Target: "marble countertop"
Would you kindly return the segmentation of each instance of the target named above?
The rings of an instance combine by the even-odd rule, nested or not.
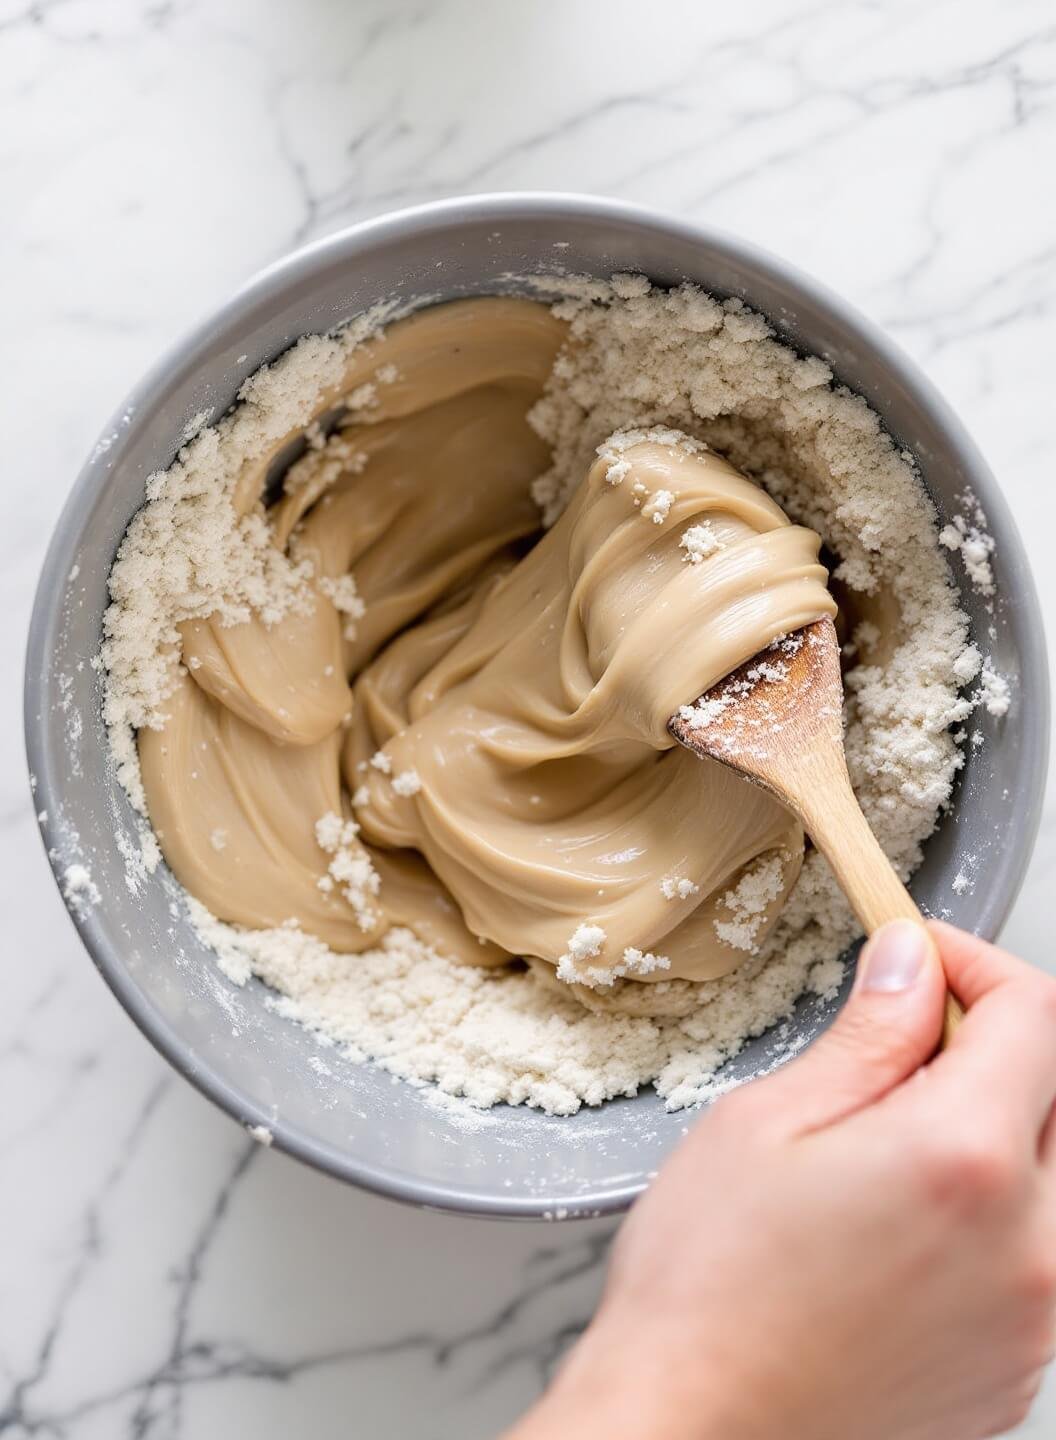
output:
[[[74,474],[110,411],[163,348],[249,274],[297,244],[379,211],[453,193],[511,188],[585,190],[639,201],[737,230],[823,278],[897,336],[963,414],[1006,489],[1033,559],[1047,614],[1055,604],[1052,382],[1056,316],[1056,208],[1043,175],[1056,155],[1056,26],[1049,0],[752,0],[722,8],[675,0],[645,12],[630,0],[474,4],[472,0],[271,0],[0,0],[0,143],[5,457],[0,804],[0,883],[7,938],[0,1026],[0,1293],[0,1435],[61,1440],[289,1435],[431,1440],[488,1438],[530,1400],[596,1303],[613,1222],[514,1226],[421,1214],[350,1190],[261,1148],[175,1076],[129,1023],[88,963],[50,880],[28,800],[21,746],[20,665],[34,582],[49,532]],[[1036,962],[1048,964],[1056,821],[1050,789],[1037,854],[1005,939]],[[1022,1433],[1041,1437],[1056,1430],[1056,1385]]]

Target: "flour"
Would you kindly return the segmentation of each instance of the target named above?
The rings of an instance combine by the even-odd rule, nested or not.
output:
[[[667,426],[653,426],[646,429],[632,428],[616,430],[601,444],[596,447],[595,454],[607,462],[606,479],[610,484],[619,485],[630,471],[630,462],[623,457],[624,452],[641,443],[652,443],[681,450],[687,454],[698,454],[707,448],[703,443]],[[665,489],[657,492],[657,502],[660,512],[657,523],[662,523],[674,497]],[[547,523],[552,523],[563,506],[546,515]],[[554,374],[564,363],[560,358]],[[644,486],[638,486],[641,494],[647,493]]]
[[[401,772],[393,777],[392,786],[393,792],[402,797],[410,797],[419,793],[422,788],[422,782],[417,772],[413,769]]]
[[[351,1059],[369,1056],[381,1067],[411,1082],[430,1082],[482,1109],[501,1102],[534,1106],[552,1114],[567,1115],[616,1095],[633,1095],[652,1078],[673,1110],[707,1097],[713,1072],[733,1050],[719,1032],[733,1033],[744,1011],[757,1017],[786,1015],[803,990],[828,994],[843,972],[832,960],[814,978],[800,953],[776,957],[763,971],[740,979],[733,992],[726,981],[699,985],[695,1015],[679,1023],[585,1010],[576,1000],[523,975],[459,966],[435,954],[408,930],[391,930],[377,948],[354,958],[337,954],[293,925],[270,931],[240,931],[219,921],[189,896],[187,905],[201,939],[216,953],[221,969],[234,984],[244,985],[253,974],[278,992],[271,1008],[317,1032],[321,1041],[340,1045]],[[747,1033],[739,1031],[735,1049]]]
[[[666,519],[676,498],[672,491],[665,489],[660,489],[652,493],[649,499],[642,507],[642,517],[650,520],[655,524],[662,524]]]
[[[980,686],[974,698],[978,704],[984,706],[988,713],[996,717],[1005,716],[1010,706],[1010,688],[1007,680],[996,672],[988,656],[982,663],[981,670]]]
[[[960,497],[962,508],[939,533],[940,544],[952,551],[959,552],[969,581],[978,594],[988,598],[994,594],[995,588],[991,560],[996,544],[988,529],[986,517],[978,501],[970,491],[964,491]]]
[[[532,490],[547,525],[556,519],[597,454],[607,461],[606,480],[618,487],[630,471],[623,452],[643,439],[720,453],[763,486],[794,519],[817,530],[839,558],[835,578],[862,594],[892,591],[902,612],[898,644],[883,662],[854,665],[846,675],[846,745],[852,782],[874,831],[903,879],[914,870],[963,761],[950,729],[980,704],[996,717],[1009,707],[1008,686],[971,643],[942,549],[934,510],[908,453],[899,451],[863,400],[834,385],[828,366],[778,343],[766,322],[736,300],[720,301],[690,287],[655,292],[642,276],[617,276],[611,281],[539,281],[571,328],[571,340],[529,419],[554,456]],[[408,930],[394,929],[363,955],[337,954],[292,922],[268,931],[246,931],[220,922],[189,895],[185,900],[193,924],[233,984],[257,977],[274,990],[273,1009],[317,1032],[320,1040],[480,1108],[504,1101],[564,1115],[652,1083],[673,1109],[715,1094],[714,1071],[747,1041],[788,1015],[801,994],[834,995],[843,977],[838,957],[859,929],[823,858],[812,850],[776,927],[759,946],[764,909],[781,891],[781,860],[767,856],[726,893],[721,935],[749,957],[737,972],[717,981],[650,980],[649,995],[665,1014],[636,1015],[637,977],[664,970],[668,957],[626,949],[599,990],[589,962],[604,951],[605,931],[586,920],[571,933],[561,975],[459,966],[438,955]],[[306,426],[320,391],[336,382],[352,349],[387,317],[375,310],[337,337],[310,337],[244,384],[237,409],[183,448],[172,468],[148,480],[147,503],[131,523],[113,569],[101,660],[106,676],[105,715],[121,782],[143,809],[133,729],[161,725],[174,677],[181,621],[212,616],[232,625],[254,613],[272,621],[311,602],[311,558],[272,547],[261,505],[239,518],[232,502],[241,468],[295,426]],[[322,816],[316,834],[331,863],[326,877],[369,917],[377,878],[350,819]],[[962,558],[972,584],[992,594],[991,549],[978,513],[967,508],[943,543]],[[360,464],[353,449],[341,458],[321,429],[286,475],[285,488],[327,487],[331,463],[346,472]],[[701,564],[720,544],[712,528],[701,523],[680,537],[687,564]],[[664,524],[677,497],[643,488],[630,499],[652,523]],[[672,902],[696,894],[694,881],[674,874],[657,881]],[[867,655],[878,638],[862,623],[847,648]],[[369,409],[378,399],[370,383],[345,401]],[[395,793],[414,794],[414,771],[394,776]],[[353,624],[358,594],[344,588],[346,618]],[[368,763],[392,775],[392,759],[382,750]],[[761,680],[777,683],[781,662],[777,654]],[[574,994],[594,982],[589,1009]],[[361,785],[351,803],[366,805],[370,790]],[[379,385],[399,378],[377,371]],[[971,697],[957,690],[979,680]]]
[[[305,431],[309,449],[302,458],[290,465],[283,480],[283,493],[290,495],[308,487],[319,494],[325,491],[344,474],[359,474],[365,468],[368,456],[350,438],[339,430],[327,435],[318,422],[312,422]]]
[[[723,548],[723,544],[709,522],[702,522],[686,528],[678,544],[687,551],[684,560],[694,564],[699,564],[710,555]]]
[[[581,923],[569,938],[567,949],[561,957],[557,967],[557,978],[569,984],[596,984],[596,977],[606,977],[612,974],[604,967],[585,967],[583,962],[601,955],[607,936],[603,928],[595,924]]]
[[[257,614],[272,624],[290,611],[310,609],[311,561],[290,558],[274,545],[261,503],[239,517],[234,504],[239,474],[296,426],[307,426],[319,394],[339,382],[350,353],[394,312],[383,305],[352,322],[337,336],[306,336],[270,366],[264,366],[242,384],[235,410],[185,444],[168,470],[151,474],[146,483],[146,503],[130,522],[109,577],[111,603],[105,612],[99,661],[106,674],[103,711],[119,779],[138,811],[146,810],[133,731],[141,727],[162,728],[165,702],[175,683],[181,621],[217,617],[222,624],[238,624]]]
[[[94,905],[100,903],[100,893],[87,867],[79,863],[74,863],[67,866],[63,875],[62,887],[64,896],[75,909],[81,909],[86,904]]]
[[[714,750],[722,750],[730,755],[747,753],[758,736],[759,719],[755,714],[742,711],[739,703],[760,688],[781,683],[788,679],[790,672],[787,662],[779,657],[772,660],[762,659],[735,679],[730,678],[723,682],[722,693],[703,696],[691,704],[678,707],[678,718],[683,721],[691,732],[709,727],[722,716],[732,710],[731,723],[725,733],[713,735],[710,742]],[[784,636],[775,640],[768,648],[771,652],[778,651],[791,655],[801,648],[803,642],[800,636]]]
[[[645,977],[657,971],[670,969],[670,961],[669,957],[643,951],[636,947],[628,947],[623,950],[622,960],[615,969],[615,978],[630,977]]]
[[[672,900],[677,899],[686,899],[699,893],[699,885],[685,877],[678,878],[674,877],[664,877],[660,883],[660,890],[665,899]]]
[[[348,617],[343,628],[344,638],[351,641],[356,638],[356,621],[362,619],[366,613],[366,607],[358,592],[354,578],[350,573],[336,578],[320,576],[317,583],[321,592],[329,598],[337,611]]]
[[[328,873],[318,881],[319,888],[328,893],[337,887],[355,913],[360,927],[365,932],[370,930],[378,920],[378,911],[372,902],[380,891],[380,878],[366,849],[358,840],[359,828],[357,823],[330,812],[316,822],[316,841],[329,858]]]
[[[570,939],[568,953],[562,956],[556,971],[558,981],[599,990],[611,989],[620,980],[630,978],[639,979],[670,968],[670,958],[633,947],[624,948],[621,959],[605,966],[592,966],[581,963],[587,958],[600,955],[606,938],[604,930],[595,925],[581,925]]]
[[[783,892],[783,865],[779,856],[769,856],[752,866],[743,876],[737,886],[724,895],[723,903],[732,916],[729,921],[714,921],[716,933],[723,942],[752,954],[758,954],[757,936],[763,924],[766,910]]]

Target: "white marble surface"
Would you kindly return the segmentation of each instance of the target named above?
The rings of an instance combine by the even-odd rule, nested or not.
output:
[[[601,0],[429,4],[429,0],[3,0],[0,4],[0,249],[4,454],[0,744],[0,880],[6,935],[0,1026],[0,1435],[55,1440],[296,1435],[424,1440],[491,1436],[527,1402],[596,1299],[610,1223],[512,1227],[415,1213],[351,1191],[256,1146],[173,1075],[134,1030],[89,966],[53,888],[31,817],[21,751],[19,667],[33,584],[50,529],[73,475],[111,409],[160,350],[249,273],[301,241],[387,208],[457,192],[517,187],[592,190],[715,221],[767,245],[825,279],[889,329],[922,362],[967,420],[1011,497],[1051,615],[1055,601],[1052,394],[1056,312],[1056,15],[1040,0],[745,0],[734,6]],[[1035,862],[1006,939],[1048,965],[1056,822],[1051,795]],[[1056,1386],[1024,1432],[1039,1437],[1056,1431]]]

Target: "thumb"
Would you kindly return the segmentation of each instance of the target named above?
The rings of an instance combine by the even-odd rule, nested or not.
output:
[[[859,960],[857,979],[849,999],[827,1032],[801,1057],[761,1084],[771,1105],[777,1107],[788,1132],[802,1134],[825,1127],[877,1101],[908,1077],[934,1053],[940,1038],[946,987],[943,969],[932,939],[922,925],[910,920],[895,920],[881,927],[866,944]]]

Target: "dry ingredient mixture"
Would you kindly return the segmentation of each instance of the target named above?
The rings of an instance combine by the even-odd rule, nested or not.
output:
[[[816,554],[820,534],[835,557],[832,583],[846,621],[847,761],[865,813],[904,879],[916,865],[962,760],[952,730],[979,702],[1002,714],[1008,690],[969,641],[930,505],[908,454],[899,453],[864,401],[834,387],[826,365],[779,344],[761,316],[688,287],[659,292],[637,275],[546,283],[557,304],[494,298],[444,305],[392,324],[377,310],[336,336],[308,338],[248,381],[232,414],[188,443],[168,472],[153,477],[113,567],[103,649],[107,719],[120,778],[185,886],[192,921],[238,984],[255,974],[280,993],[276,1008],[400,1074],[486,1106],[504,1100],[564,1114],[653,1082],[672,1108],[701,1098],[718,1064],[784,1014],[804,991],[831,992],[857,927],[826,866],[785,811],[744,782],[672,745],[665,718],[746,658],[833,607]],[[965,559],[992,587],[982,525],[954,526]]]

